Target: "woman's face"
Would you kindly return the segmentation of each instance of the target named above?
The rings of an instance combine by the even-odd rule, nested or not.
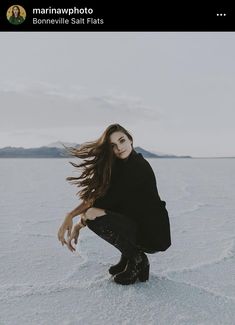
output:
[[[17,7],[14,7],[13,10],[14,15],[16,18],[19,14],[19,11]]]
[[[132,141],[128,138],[126,134],[120,131],[115,131],[117,132],[113,132],[110,136],[110,142],[112,146],[114,154],[115,154],[117,158],[123,159],[127,158],[130,154],[132,150]]]

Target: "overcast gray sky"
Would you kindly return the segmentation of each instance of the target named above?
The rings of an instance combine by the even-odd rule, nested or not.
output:
[[[139,145],[148,150],[179,155],[206,156],[235,156],[235,41],[235,32],[173,32],[169,33],[125,32],[98,32],[94,33],[84,32],[4,33],[0,34],[1,53],[0,68],[0,147],[11,146],[36,147],[49,144],[56,141],[80,143],[98,138],[105,128],[111,123],[120,123],[132,133],[135,146]]]

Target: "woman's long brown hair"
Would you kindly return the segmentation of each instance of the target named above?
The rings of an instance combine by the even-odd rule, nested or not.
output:
[[[64,146],[69,153],[73,156],[84,160],[82,163],[78,164],[70,162],[74,167],[82,169],[82,174],[78,177],[68,177],[65,179],[81,188],[81,190],[77,193],[83,201],[88,202],[92,206],[95,200],[100,197],[104,196],[109,186],[110,181],[111,177],[112,167],[115,157],[110,141],[110,135],[114,132],[118,131],[123,132],[133,143],[133,139],[131,135],[125,128],[118,124],[110,124],[103,133],[96,141],[86,142],[79,147],[68,147]]]

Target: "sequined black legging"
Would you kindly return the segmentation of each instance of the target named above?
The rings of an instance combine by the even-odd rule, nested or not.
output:
[[[129,218],[121,214],[113,212],[106,210],[105,212],[106,214],[93,220],[86,220],[87,226],[100,237],[102,238],[118,249],[122,254],[128,258],[131,258],[137,254],[141,251],[144,251],[144,249],[136,244],[137,234],[137,226],[135,222]]]

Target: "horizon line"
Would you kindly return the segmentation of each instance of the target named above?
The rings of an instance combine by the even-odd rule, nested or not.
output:
[[[211,159],[215,158],[216,159],[220,159],[227,158],[227,159],[231,158],[235,158],[235,154],[234,156],[227,156],[229,155],[223,156],[193,156],[189,154],[170,154],[164,153],[160,155],[160,154],[151,151],[153,150],[145,149],[142,147],[137,145],[133,148],[139,147],[144,150],[148,151],[150,153],[160,156],[172,156],[170,155],[176,156],[175,158],[180,157],[184,158],[184,156],[187,156],[194,159]],[[44,147],[61,149],[63,148],[53,147],[49,147],[48,145],[44,145],[32,147],[15,146],[9,145],[8,146],[2,147],[0,147],[0,149],[11,148],[16,148],[31,149],[40,148]],[[173,159],[174,157],[169,157]],[[57,142],[61,142],[62,143],[61,141],[57,141]]]

